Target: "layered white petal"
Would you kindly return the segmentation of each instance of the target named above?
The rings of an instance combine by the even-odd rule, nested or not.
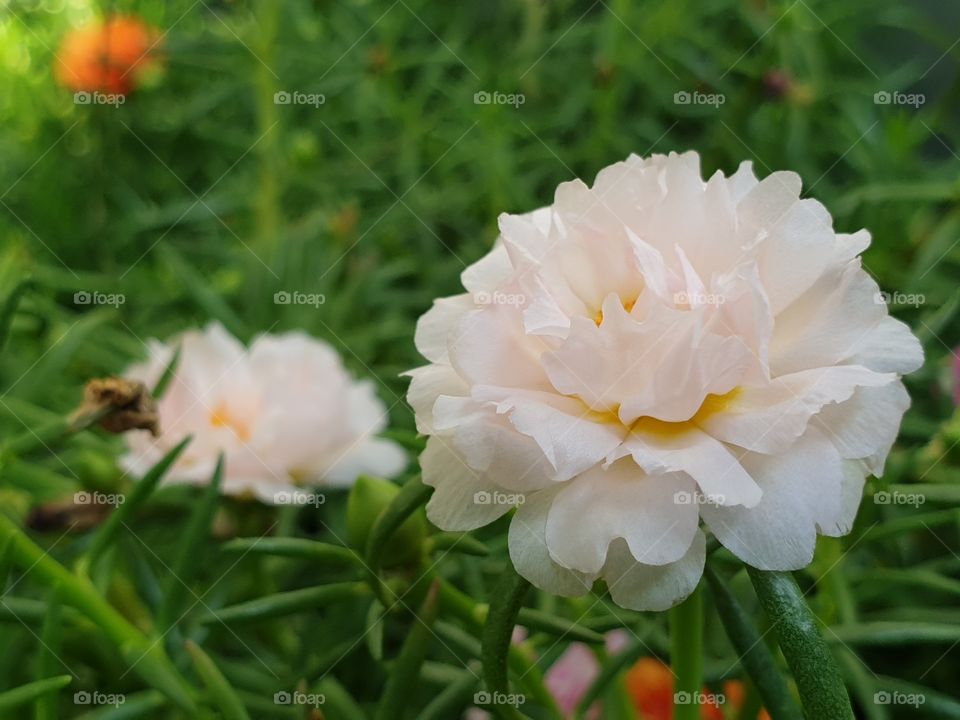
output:
[[[833,444],[817,432],[812,431],[796,442],[789,453],[774,456],[746,453],[740,462],[762,489],[762,498],[753,508],[729,507],[707,503],[700,507],[702,517],[719,541],[746,563],[763,570],[795,570],[806,566],[813,556],[818,525],[829,526],[840,521],[843,499],[844,468],[842,459]]]
[[[552,559],[546,541],[546,527],[549,511],[560,486],[531,494],[518,509],[511,521],[508,538],[510,557],[517,572],[537,587],[550,593],[565,596],[579,596],[589,591],[593,582],[593,578],[561,566]]]
[[[420,354],[432,362],[449,364],[448,345],[452,329],[465,314],[476,307],[469,293],[456,296],[435,300],[433,306],[417,321],[415,336],[415,345]]]
[[[502,489],[490,482],[466,465],[449,443],[443,438],[435,436],[429,439],[420,459],[423,482],[435,489],[426,507],[427,516],[436,526],[450,530],[465,531],[475,529],[494,521],[513,508],[507,503],[493,502],[492,494]]]
[[[473,310],[459,317],[447,335],[451,364],[467,383],[535,389],[546,388],[547,383],[545,375],[538,361],[545,347],[541,341],[524,333],[521,311],[512,305],[492,304],[478,310]]]
[[[637,464],[649,473],[656,474],[679,472],[686,473],[695,481],[705,495],[724,505],[742,505],[748,508],[755,506],[760,500],[762,492],[755,479],[742,465],[734,451],[709,435],[692,426],[675,433],[671,429],[655,426],[649,429],[634,429],[621,446],[610,458],[614,459],[629,454]]]
[[[876,476],[882,475],[884,462],[897,436],[900,420],[910,405],[910,399],[901,381],[893,381],[880,386],[860,386],[847,401],[826,406],[814,419],[814,423],[834,444],[843,459],[863,459],[867,469]]]
[[[602,461],[619,446],[626,434],[626,427],[612,419],[589,411],[583,403],[571,398],[536,392],[515,392],[481,386],[474,389],[473,398],[494,402],[498,413],[507,415],[517,431],[534,439],[555,471],[553,479],[560,481],[567,480],[588,470]]]
[[[588,574],[598,573],[605,564],[610,543],[619,537],[625,540],[632,554],[638,561],[651,565],[663,565],[680,559],[685,553],[697,528],[698,514],[695,504],[678,502],[678,498],[691,495],[693,484],[684,474],[649,476],[629,460],[622,460],[607,468],[598,467],[565,484],[557,494],[550,509],[546,529],[547,543],[553,557],[564,566]],[[583,517],[590,517],[591,523],[581,523]]]
[[[437,401],[434,411],[437,432],[473,472],[491,478],[494,483],[518,492],[524,492],[548,486],[556,477],[557,471],[534,438],[518,432],[507,417],[497,413],[494,403],[478,402],[472,399],[441,396]]]
[[[469,387],[449,365],[433,364],[410,370],[406,375],[411,376],[411,382],[408,390],[407,399],[414,411],[418,431],[427,434],[433,433],[433,407],[440,396],[458,397],[469,394]]]
[[[796,439],[802,435],[811,419],[827,405],[848,400],[859,387],[878,387],[892,384],[897,380],[895,375],[876,373],[861,366],[835,366],[803,371],[775,378],[768,385],[742,388],[726,405],[724,410],[697,422],[702,429],[716,439],[751,451],[770,454],[787,451]],[[898,427],[901,414],[891,416],[893,424]]]
[[[772,373],[780,375],[842,363],[856,354],[887,315],[879,288],[870,276],[862,270],[858,261],[852,261],[836,272],[827,273],[777,317],[770,348]]]
[[[855,345],[854,352],[847,358],[846,363],[861,364],[877,372],[890,372],[905,375],[922,367],[924,357],[922,348],[919,341],[912,333],[906,324],[888,315],[865,334]]]
[[[683,558],[667,565],[648,565],[638,562],[628,549],[624,541],[612,543],[603,573],[613,600],[622,607],[639,611],[661,611],[669,609],[683,600],[696,588],[702,574],[705,561],[705,536],[697,530]]]

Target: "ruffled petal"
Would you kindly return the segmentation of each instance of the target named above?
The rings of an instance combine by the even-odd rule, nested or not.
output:
[[[472,530],[492,522],[508,512],[512,506],[506,503],[493,502],[493,493],[503,492],[501,488],[485,479],[466,465],[444,438],[433,436],[428,440],[426,448],[420,457],[423,482],[435,489],[426,507],[427,516],[436,526],[449,531],[465,531]]]
[[[433,408],[439,396],[464,396],[469,394],[469,387],[449,365],[433,364],[414,369],[406,373],[411,379],[406,399],[414,411],[418,432],[428,434],[434,432],[433,423]]]
[[[511,521],[508,538],[510,557],[517,572],[536,587],[549,593],[568,597],[584,595],[593,585],[593,578],[563,567],[554,561],[548,552],[545,533],[548,514],[554,498],[559,487],[532,493],[518,509]]]
[[[903,415],[910,406],[910,398],[901,381],[896,381],[880,386],[863,386],[858,388],[846,402],[826,406],[814,419],[814,424],[832,441],[844,459],[863,459],[870,472],[878,477],[882,475],[885,460],[897,436]]]
[[[602,575],[606,581],[613,600],[622,607],[639,611],[663,611],[675,606],[683,600],[695,589],[701,578],[705,562],[705,538],[702,532],[696,531],[685,555],[678,561],[664,565],[647,565],[637,562],[624,541],[616,541],[611,546]]]
[[[766,386],[741,388],[725,404],[723,411],[712,414],[697,422],[702,429],[716,439],[755,452],[770,454],[784,452],[804,433],[811,418],[830,404],[848,400],[859,387],[878,387],[895,383],[896,376],[889,374],[879,374],[861,366],[836,366],[803,371],[776,378]]]
[[[751,509],[760,501],[761,489],[731,450],[722,443],[696,428],[688,427],[678,431],[635,428],[609,460],[613,460],[627,454],[631,455],[636,463],[649,473],[682,472],[690,476],[711,501],[724,505],[741,505]]]
[[[554,480],[565,481],[589,469],[600,462],[621,443],[626,433],[626,428],[612,418],[592,412],[576,399],[547,393],[527,392],[481,386],[474,389],[473,398],[479,401],[495,402],[498,414],[505,414],[519,432],[534,439],[555,470]]]
[[[462,316],[476,307],[470,294],[462,294],[455,296],[437,299],[429,310],[419,318],[416,327],[414,341],[418,352],[431,362],[449,364],[448,351],[448,342],[452,330]]]
[[[892,372],[904,375],[919,369],[924,362],[924,353],[919,341],[906,324],[889,316],[884,318],[867,333],[855,346],[854,352],[847,358],[846,362],[860,364],[879,372]]]
[[[763,495],[756,507],[748,508],[701,504],[701,515],[720,542],[743,561],[762,570],[796,570],[809,564],[813,556],[818,525],[827,525],[840,522],[844,505],[844,471],[842,459],[832,444],[817,432],[811,430],[790,451],[782,455],[770,456],[748,453],[740,461],[762,489]]]
[[[498,414],[493,403],[479,403],[470,398],[440,396],[434,407],[435,428],[473,472],[491,479],[493,483],[517,492],[524,492],[549,486],[556,477],[556,470],[541,448],[533,438],[517,431],[506,416]]]
[[[686,551],[697,529],[698,517],[696,505],[678,503],[677,497],[690,496],[694,488],[689,478],[681,474],[647,475],[628,459],[616,462],[609,468],[598,467],[565,484],[557,494],[550,509],[546,530],[547,543],[552,556],[563,566],[589,574],[598,573],[606,561],[608,548],[613,540],[623,537],[636,561],[651,565],[663,565],[680,559]],[[590,522],[581,521],[586,516]]]

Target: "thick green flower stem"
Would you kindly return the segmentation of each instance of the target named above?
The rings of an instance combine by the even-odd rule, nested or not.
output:
[[[98,626],[118,649],[125,662],[149,684],[163,693],[173,702],[186,711],[193,712],[195,707],[191,689],[167,657],[161,644],[145,636],[131,624],[101,597],[90,582],[72,573],[49,556],[4,515],[0,514],[0,547],[5,547],[8,560],[57,593],[63,602],[73,607]]]
[[[700,714],[699,703],[703,672],[703,604],[702,591],[699,585],[688,598],[669,611],[670,640],[671,644],[671,665],[675,677],[674,692],[674,720],[699,720]]]
[[[508,720],[525,717],[513,705],[495,701],[499,697],[507,697],[510,693],[508,673],[508,653],[511,646],[512,635],[523,600],[530,588],[530,583],[516,573],[509,563],[494,592],[482,633],[482,658],[484,677],[488,692],[492,694],[495,700],[490,707],[499,717]]]
[[[747,570],[763,609],[773,625],[781,649],[795,679],[802,703],[804,716],[810,720],[853,720],[854,716],[847,691],[840,677],[837,662],[822,638],[816,620],[794,578],[790,573],[760,571],[748,566]]]
[[[508,666],[520,680],[523,689],[533,701],[546,708],[556,715],[561,714],[554,698],[545,685],[541,671],[536,667],[534,658],[523,648],[516,645],[510,644],[507,651],[507,660]],[[441,580],[440,591],[441,611],[462,620],[473,634],[482,635],[489,610],[486,605],[477,603],[470,597],[446,581]]]
[[[776,661],[751,619],[728,586],[709,562],[704,572],[715,608],[725,627],[726,633],[738,655],[741,664],[752,680],[769,712],[778,720],[801,720],[802,715],[799,707],[792,697],[786,678],[780,672]]]

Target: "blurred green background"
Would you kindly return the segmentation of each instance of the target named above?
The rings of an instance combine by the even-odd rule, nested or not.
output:
[[[337,347],[355,374],[375,377],[396,429],[413,429],[400,372],[421,363],[411,342],[416,319],[436,297],[458,292],[460,271],[491,248],[500,212],[524,212],[551,202],[555,185],[578,176],[590,182],[599,169],[632,153],[699,150],[706,175],[752,160],[759,177],[786,168],[802,175],[805,193],[825,203],[843,233],[866,227],[875,238],[864,263],[924,342],[928,364],[907,380],[914,401],[887,478],[880,482],[956,482],[958,428],[951,368],[959,339],[957,279],[960,268],[960,3],[929,2],[676,0],[671,2],[498,0],[480,3],[433,3],[422,0],[237,0],[0,0],[0,296],[15,313],[2,312],[5,350],[0,357],[0,433],[14,436],[77,405],[85,379],[118,372],[143,354],[143,342],[217,319],[245,341],[262,331],[303,328]],[[117,107],[79,104],[54,78],[59,44],[69,29],[114,13],[136,15],[160,31],[162,68]],[[89,435],[53,457],[2,477],[0,503],[19,518],[73,486],[108,487],[119,477],[111,461],[118,442]],[[954,584],[960,571],[955,515],[860,560],[860,570],[924,560]],[[919,675],[947,645],[878,654],[877,667],[899,676]],[[957,666],[939,663],[922,681],[948,691]],[[322,305],[281,304],[275,293],[322,293]],[[122,304],[85,303],[77,293],[122,294]],[[864,503],[865,523],[905,511]],[[277,103],[276,92],[323,96],[313,104]],[[477,93],[517,96],[514,103],[477,102]],[[0,674],[14,682],[21,673],[12,657]],[[891,610],[875,592],[865,600]],[[721,97],[711,104],[685,98]]]

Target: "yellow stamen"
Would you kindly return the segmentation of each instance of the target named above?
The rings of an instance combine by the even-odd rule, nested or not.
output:
[[[729,410],[736,398],[740,393],[740,388],[736,388],[722,395],[708,394],[695,414],[689,420],[676,422],[669,422],[646,416],[639,417],[630,427],[631,432],[643,432],[668,437],[674,437],[696,428],[700,423],[717,414]]]
[[[243,423],[238,421],[230,415],[226,408],[221,405],[216,408],[211,414],[209,420],[211,425],[215,427],[225,427],[231,430],[241,441],[246,442],[250,436],[250,429]]]
[[[604,317],[602,308],[599,308],[593,318],[595,323],[598,327],[602,324]],[[634,299],[623,303],[624,310],[628,313],[631,312],[636,302],[636,298]]]

